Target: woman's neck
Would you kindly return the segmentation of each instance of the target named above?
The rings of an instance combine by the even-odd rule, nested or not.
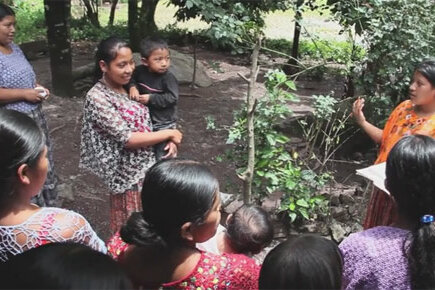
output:
[[[432,103],[424,105],[415,105],[414,110],[418,116],[423,117],[427,117],[433,115],[435,112],[435,102],[433,103]]]
[[[4,54],[11,54],[12,52],[12,47],[8,44],[0,44],[0,52]]]
[[[14,195],[9,199],[4,202],[5,205],[0,208],[0,225],[14,225],[19,224],[25,221],[31,215],[36,211],[41,209],[37,206],[30,203],[30,198],[19,198],[19,195]]]
[[[126,91],[123,86],[112,81],[104,76],[104,73],[103,76],[101,80],[105,85],[114,91],[118,93],[126,93]]]

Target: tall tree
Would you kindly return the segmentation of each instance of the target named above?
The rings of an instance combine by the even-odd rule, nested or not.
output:
[[[108,25],[111,26],[113,25],[114,21],[114,19],[116,8],[118,1],[119,0],[112,0],[111,3],[111,8],[110,12]]]
[[[61,1],[55,0],[44,0],[45,14],[47,29],[47,37],[49,49],[51,71],[52,77],[53,93],[57,95],[66,96],[71,96],[74,94],[72,78],[72,62],[70,36],[70,30],[71,0],[65,0]]]
[[[151,35],[156,32],[157,28],[154,18],[155,11],[159,0],[142,0],[140,10],[138,8],[138,0],[129,0],[128,5],[128,22],[130,37],[130,43],[134,51],[138,51],[139,49],[141,39],[147,36]]]
[[[98,0],[82,0],[85,6],[85,8],[86,14],[92,25],[99,28],[100,26],[99,20],[98,17]]]

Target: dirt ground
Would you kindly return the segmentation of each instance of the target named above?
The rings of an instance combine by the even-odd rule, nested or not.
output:
[[[231,124],[234,110],[239,108],[246,93],[246,85],[237,74],[237,72],[249,75],[248,58],[231,56],[222,53],[200,50],[197,57],[207,66],[209,75],[213,80],[213,85],[207,88],[198,88],[193,91],[194,96],[179,98],[179,124],[184,136],[179,155],[184,158],[190,158],[203,162],[208,165],[219,178],[222,191],[234,193],[240,184],[234,173],[235,168],[230,164],[219,160],[218,156],[222,156],[229,147],[225,143],[227,135],[225,130],[206,130],[205,116],[213,116],[219,127]],[[59,189],[63,207],[77,211],[86,217],[102,239],[107,239],[109,234],[109,190],[92,174],[78,168],[83,97],[86,91],[92,84],[89,78],[76,83],[80,91],[76,97],[69,98],[54,96],[44,103],[44,111],[48,120],[51,136],[54,146],[55,168],[60,180]],[[343,89],[340,83],[328,80],[315,82],[300,81],[298,94],[305,96],[322,93],[328,93],[332,90],[339,93]],[[79,43],[74,45],[73,65],[78,66],[93,62],[93,43]],[[31,62],[38,77],[39,82],[45,86],[51,89],[51,79],[49,57],[43,57]],[[295,105],[294,110],[305,111],[310,99],[305,97],[305,101]],[[181,86],[181,93],[190,94],[191,90],[186,86]],[[258,85],[257,94],[263,94],[265,89]],[[180,47],[175,49],[186,52],[189,48]]]

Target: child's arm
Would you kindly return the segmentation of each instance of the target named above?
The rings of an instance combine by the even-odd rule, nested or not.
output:
[[[178,83],[176,79],[173,74],[168,72],[163,82],[163,93],[154,93],[149,95],[148,105],[152,106],[156,108],[160,108],[162,109],[176,105],[178,101],[179,92]]]

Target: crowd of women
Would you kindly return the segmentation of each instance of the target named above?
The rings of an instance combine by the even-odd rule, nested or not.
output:
[[[390,193],[375,190],[370,201],[363,231],[349,235],[340,245],[316,235],[291,236],[269,252],[262,264],[250,257],[265,247],[274,238],[270,219],[261,208],[246,206],[227,218],[228,229],[221,226],[221,203],[218,181],[209,168],[195,161],[170,158],[156,162],[151,146],[167,140],[178,146],[183,136],[176,128],[153,132],[147,106],[130,99],[125,87],[135,68],[131,49],[125,41],[115,37],[101,41],[96,52],[97,81],[87,94],[84,107],[82,134],[81,166],[98,175],[107,185],[111,192],[111,237],[106,244],[97,235],[84,217],[72,211],[56,207],[56,183],[47,126],[40,106],[50,92],[38,84],[32,68],[18,46],[14,44],[15,17],[11,7],[0,4],[0,153],[0,288],[101,289],[162,288],[209,289],[414,289],[435,288],[435,138],[435,61],[425,61],[416,67],[409,90],[410,99],[399,104],[392,113],[383,129],[377,128],[366,120],[363,111],[364,99],[357,99],[353,105],[354,119],[381,148],[376,163],[386,162],[386,187]],[[173,145],[168,155],[175,157],[178,149]]]

